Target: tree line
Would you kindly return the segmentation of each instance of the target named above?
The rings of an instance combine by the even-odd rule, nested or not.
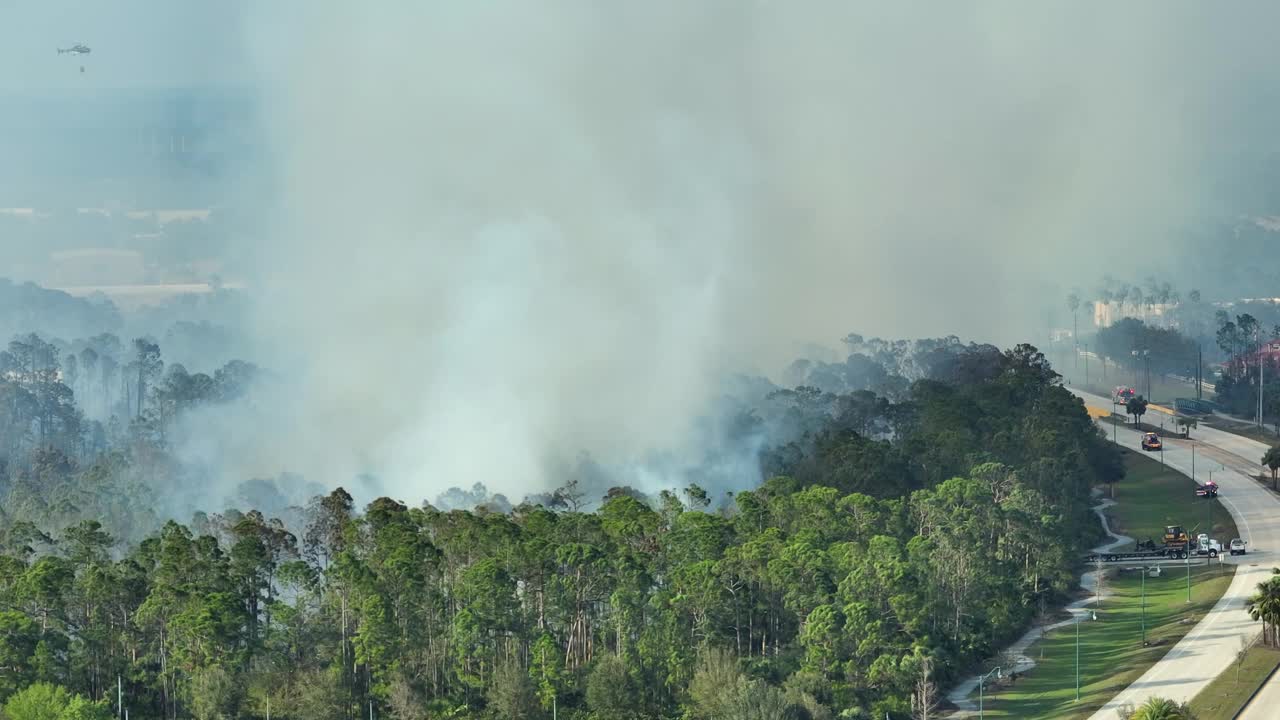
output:
[[[1120,460],[1037,349],[1022,345],[1001,354],[960,346],[939,377],[917,380],[895,401],[864,390],[842,396],[802,386],[769,399],[805,421],[805,430],[763,455],[771,479],[720,502],[698,486],[647,495],[625,486],[591,498],[574,482],[503,512],[414,506],[383,496],[360,508],[343,488],[317,496],[290,521],[251,510],[198,515],[186,524],[170,521],[138,542],[123,545],[94,518],[50,531],[18,512],[0,523],[0,704],[61,693],[62,703],[113,709],[118,683],[133,718],[415,718],[746,719],[916,717],[936,704],[936,690],[1019,634],[1043,608],[1064,598],[1073,586],[1079,555],[1101,532],[1089,509],[1091,486],[1121,477]],[[133,360],[147,388],[141,416],[162,417],[159,384],[138,345]]]

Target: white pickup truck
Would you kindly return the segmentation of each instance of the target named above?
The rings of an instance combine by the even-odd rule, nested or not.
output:
[[[1231,555],[1241,555],[1246,554],[1247,550],[1246,548],[1247,542],[1239,538],[1235,538],[1230,541],[1229,546],[1229,551]]]

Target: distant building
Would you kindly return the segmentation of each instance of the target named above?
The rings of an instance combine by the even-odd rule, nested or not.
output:
[[[1265,342],[1260,350],[1247,353],[1242,356],[1248,364],[1256,364],[1257,360],[1260,355],[1266,358],[1269,365],[1280,361],[1280,338],[1276,338]]]
[[[1125,318],[1132,318],[1141,320],[1149,325],[1161,327],[1171,327],[1174,323],[1172,316],[1174,309],[1178,307],[1178,303],[1150,304],[1135,304],[1114,302],[1106,303],[1094,301],[1093,306],[1094,312],[1093,323],[1095,327],[1100,328],[1108,327]]]

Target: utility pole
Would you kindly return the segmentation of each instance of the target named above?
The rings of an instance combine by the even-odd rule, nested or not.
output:
[[[1197,400],[1202,400],[1203,371],[1202,368],[1202,343],[1198,343],[1197,376],[1197,382],[1196,386],[1197,392]]]
[[[117,718],[123,718],[122,693],[122,682],[121,675],[118,674],[117,681]]]
[[[1147,394],[1146,396],[1149,401],[1152,399],[1150,366],[1150,350],[1144,350],[1146,378]]]
[[[1259,384],[1258,393],[1258,425],[1259,429],[1263,429],[1263,402],[1264,372],[1265,360],[1261,338],[1261,324],[1259,323],[1258,330],[1259,344],[1258,367]]]

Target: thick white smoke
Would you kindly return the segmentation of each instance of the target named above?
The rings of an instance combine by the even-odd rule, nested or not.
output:
[[[282,418],[244,430],[228,455],[228,471],[241,476],[295,468],[329,484],[372,470],[399,496],[415,499],[477,481],[516,496],[557,484],[545,469],[583,449],[616,463],[655,447],[678,448],[726,369],[780,366],[802,341],[832,341],[850,330],[894,337],[951,333],[1008,344],[1040,324],[1062,273],[1120,262],[1199,210],[1200,143],[1219,75],[1184,58],[1207,19],[1194,5],[987,2],[959,4],[714,2],[260,3],[245,9],[246,44],[254,49],[281,197],[259,256],[260,336],[276,350],[270,364],[297,375]],[[1217,42],[1258,24],[1243,14],[1212,27]]]

